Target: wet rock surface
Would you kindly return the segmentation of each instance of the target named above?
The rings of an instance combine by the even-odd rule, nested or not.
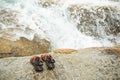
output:
[[[87,35],[98,37],[103,37],[103,35],[107,35],[105,36],[112,35],[118,35],[120,31],[120,22],[119,17],[116,17],[120,15],[119,12],[120,10],[115,8],[117,7],[115,6],[108,6],[110,5],[103,6],[99,5],[90,7],[92,9],[87,8],[88,5],[83,5],[75,4],[70,6],[69,5],[68,10],[70,14],[71,19],[77,24],[77,27],[80,31],[81,32]],[[104,34],[101,34],[102,33]]]
[[[45,63],[43,66],[44,70],[43,72],[35,72],[34,67],[30,64],[29,59],[30,61],[31,56],[25,57],[20,57],[2,58],[0,60],[0,80],[119,80],[120,78],[120,58],[114,54],[113,53],[109,53],[105,51],[104,51],[100,48],[89,48],[85,49],[82,49],[77,52],[74,52],[70,54],[56,54],[52,52],[49,54],[53,55],[56,61],[55,66],[56,66],[54,70],[47,70]],[[38,56],[40,56],[39,54]]]
[[[37,0],[38,4],[45,8],[50,7],[57,4],[59,1],[60,0],[38,0],[38,2]]]

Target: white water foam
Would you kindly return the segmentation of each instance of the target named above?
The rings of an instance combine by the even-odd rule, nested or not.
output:
[[[96,40],[90,36],[87,36],[83,34],[75,27],[76,25],[72,22],[68,16],[67,10],[66,8],[70,5],[75,3],[82,4],[91,5],[117,5],[120,3],[114,2],[114,4],[112,2],[105,0],[107,1],[101,0],[103,1],[97,0],[84,0],[86,1],[79,0],[75,0],[73,1],[69,0],[63,1],[65,0],[58,1],[58,4],[50,7],[45,8],[40,6],[37,4],[37,0],[4,0],[0,0],[0,7],[3,8],[10,8],[11,10],[15,10],[19,12],[20,15],[16,18],[18,18],[18,24],[20,24],[25,25],[20,27],[24,30],[18,32],[17,30],[12,32],[12,34],[16,34],[16,36],[14,38],[18,39],[20,37],[25,37],[31,40],[32,40],[35,34],[40,35],[40,37],[47,39],[51,42],[52,46],[52,49],[63,48],[72,48],[77,49],[89,47],[95,47],[108,46],[112,46],[113,44],[107,41],[102,40]],[[26,34],[25,28],[30,28],[32,31],[30,33]],[[6,28],[9,28],[9,26],[6,26]],[[11,26],[14,27],[16,26]]]

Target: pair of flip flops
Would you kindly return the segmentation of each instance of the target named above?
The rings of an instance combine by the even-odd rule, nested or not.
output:
[[[34,67],[35,71],[39,72],[43,71],[43,61],[44,61],[46,65],[48,70],[51,70],[55,68],[55,64],[54,66],[55,61],[51,55],[49,54],[44,54],[42,55],[40,56],[42,57],[36,56],[32,56],[32,58],[30,60],[31,63]]]

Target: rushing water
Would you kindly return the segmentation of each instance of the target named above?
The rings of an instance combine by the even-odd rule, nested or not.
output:
[[[4,37],[13,39],[14,40],[19,39],[19,37],[25,37],[31,40],[34,38],[34,35],[37,35],[50,41],[52,45],[52,49],[63,48],[73,48],[78,49],[88,47],[89,47],[112,46],[120,43],[119,39],[120,35],[120,1],[118,0],[68,0],[0,0],[0,37]]]

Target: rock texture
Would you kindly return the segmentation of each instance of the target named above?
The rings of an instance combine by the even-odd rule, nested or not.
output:
[[[24,57],[20,57],[2,58],[0,60],[0,80],[120,80],[120,58],[112,53],[113,52],[104,51],[100,48],[86,48],[88,49],[83,49],[78,51],[71,54],[56,54],[52,52],[50,54],[54,56],[56,61],[56,64],[55,62],[56,68],[53,70],[47,70],[45,65],[44,63],[44,67],[43,65],[44,71],[42,72],[35,72],[34,68],[33,67],[30,63],[29,61],[31,57],[32,56]]]
[[[19,40],[15,41],[7,40],[9,39],[0,38],[0,57],[8,57],[13,56],[11,57],[16,56],[24,56],[36,54],[45,53],[50,51],[50,46],[51,48],[50,43],[50,42],[44,39],[40,39],[37,37],[33,37],[35,38],[31,41],[23,37],[22,36]]]
[[[101,6],[103,5],[91,6],[89,4],[89,9],[87,4],[72,4],[74,5],[70,5],[68,8],[68,11],[72,20],[77,24],[77,27],[80,31],[81,32],[87,35],[98,37],[103,37],[103,35],[104,33],[105,38],[108,34],[109,37],[110,33],[112,35],[118,35],[120,32],[120,19],[115,17],[118,16],[120,12],[119,12],[120,10],[116,8],[114,7],[116,6],[110,5],[109,6],[107,5]],[[102,32],[103,34],[101,34]]]
[[[69,54],[73,52],[77,52],[79,50],[71,49],[57,49],[52,51],[55,53],[60,53],[63,54],[61,53],[65,54]]]
[[[57,4],[59,1],[60,0],[38,0],[38,4],[45,8],[50,7]]]

